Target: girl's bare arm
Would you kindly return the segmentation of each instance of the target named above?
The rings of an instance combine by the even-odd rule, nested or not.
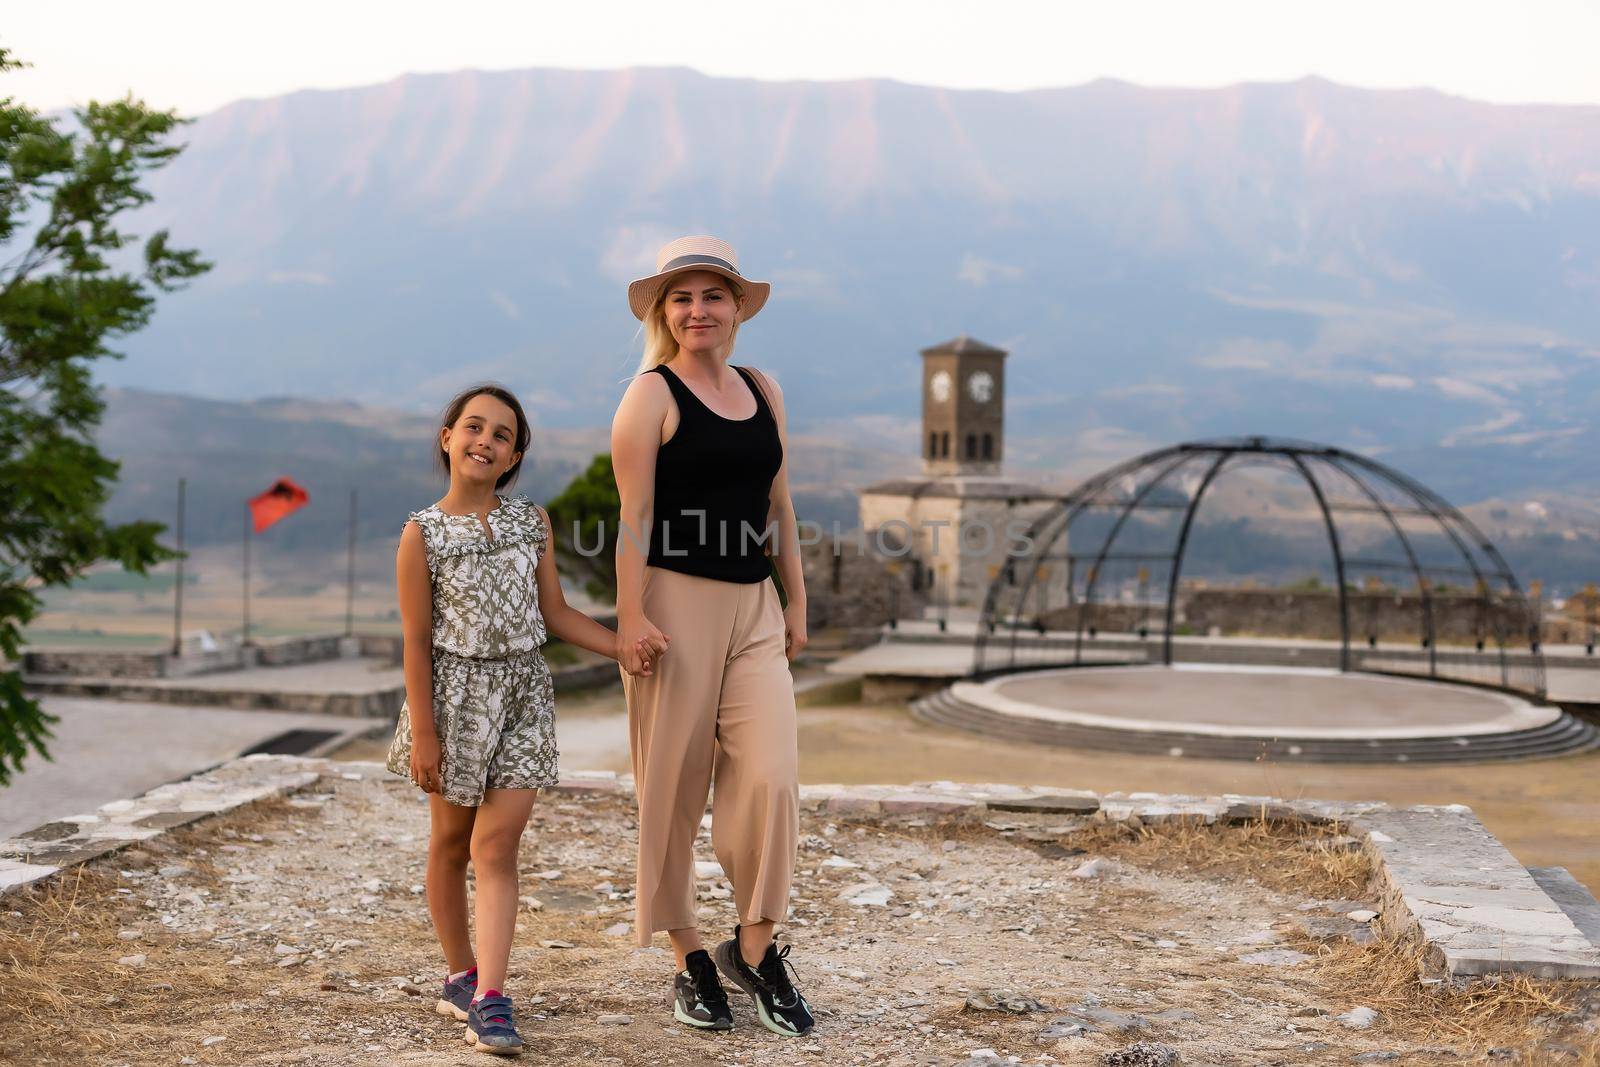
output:
[[[403,658],[404,678],[413,736],[433,736],[435,732],[432,703],[432,596],[422,531],[415,522],[405,525],[397,554],[397,586],[403,638]]]
[[[618,658],[619,652],[616,633],[570,605],[565,600],[553,551],[547,549],[537,565],[535,573],[540,607],[548,634],[569,643],[612,658]],[[549,518],[543,509],[536,506],[547,531],[551,529]]]

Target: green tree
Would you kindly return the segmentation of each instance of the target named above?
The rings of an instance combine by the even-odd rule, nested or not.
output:
[[[587,594],[597,600],[615,599],[617,584],[615,557],[620,517],[620,503],[610,453],[601,453],[558,495],[546,503],[559,559],[583,575]]]
[[[131,96],[75,109],[79,130],[66,133],[9,96],[0,98],[0,501],[0,665],[10,665],[0,673],[0,785],[6,784],[31,749],[49,759],[45,744],[53,718],[24,694],[18,667],[23,628],[39,611],[41,589],[70,583],[99,561],[113,561],[138,572],[171,555],[156,542],[162,526],[146,522],[108,526],[102,512],[119,467],[97,449],[93,436],[105,406],[90,374],[95,360],[118,357],[106,344],[147,324],[159,291],[172,291],[210,267],[194,251],[171,248],[164,230],[144,241],[141,264],[125,251],[137,238],[116,228],[116,217],[152,200],[140,184],[143,173],[169,163],[182,149],[166,141],[183,121],[175,113],[151,110]],[[25,66],[0,47],[0,75]]]

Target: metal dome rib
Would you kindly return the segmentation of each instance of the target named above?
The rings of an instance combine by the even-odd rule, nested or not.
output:
[[[1116,649],[1098,639],[1094,619],[1105,567],[1111,563],[1147,563],[1166,567],[1160,631],[1140,634],[1141,644],[1152,636],[1159,639],[1159,662],[1172,664],[1179,583],[1199,507],[1221,474],[1258,463],[1296,474],[1314,499],[1326,532],[1338,597],[1339,669],[1417,675],[1469,682],[1544,698],[1545,681],[1534,610],[1500,552],[1464,514],[1414,479],[1369,457],[1325,444],[1261,436],[1243,436],[1187,442],[1149,452],[1096,474],[1062,497],[1019,538],[988,589],[976,640],[974,664],[979,675],[1017,669],[1115,662]],[[1352,643],[1352,600],[1351,576],[1358,572],[1407,575],[1418,593],[1420,650],[1378,649],[1374,635],[1364,648]],[[1441,650],[1434,583],[1446,577],[1471,583],[1478,638],[1473,650]],[[1118,539],[1135,513],[1156,508],[1183,512],[1171,545],[1156,552],[1117,552]],[[1399,560],[1350,555],[1342,517],[1354,513],[1379,517],[1401,550]],[[1047,629],[1047,589],[1055,560],[1067,564],[1068,606],[1078,606],[1071,635]],[[1401,518],[1429,524],[1459,556],[1459,565],[1424,560]],[[1077,551],[1065,541],[1074,522],[1090,510],[1108,510],[1115,516],[1092,552]],[[1339,502],[1327,491],[1338,480],[1356,489],[1356,503]],[[1077,592],[1075,570],[1078,561],[1088,561],[1081,597]],[[1189,487],[1170,492],[1181,475],[1196,476]],[[1125,647],[1128,662],[1150,662],[1149,648],[1141,658]]]

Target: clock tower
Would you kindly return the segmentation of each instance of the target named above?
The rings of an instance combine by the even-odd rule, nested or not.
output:
[[[1005,352],[964,335],[922,351],[921,395],[923,415],[920,448],[924,468],[921,477],[895,479],[863,488],[858,497],[861,530],[885,542],[897,542],[914,567],[913,587],[924,591],[942,614],[974,611],[1005,564],[1019,522],[1023,529],[1052,506],[1057,498],[1039,486],[1002,474]]]
[[[1007,352],[962,335],[952,340],[923,350],[922,401],[923,412],[921,448],[926,475],[999,475],[1003,456],[1004,364]]]

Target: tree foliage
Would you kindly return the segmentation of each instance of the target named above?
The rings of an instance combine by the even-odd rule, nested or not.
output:
[[[556,497],[547,502],[546,509],[550,517],[558,558],[585,576],[585,592],[594,599],[603,601],[615,598],[617,585],[615,557],[620,516],[620,501],[610,454],[601,453]]]
[[[119,467],[97,449],[94,436],[104,405],[90,373],[95,360],[119,357],[107,343],[148,323],[158,292],[171,291],[210,268],[195,251],[172,248],[165,230],[151,235],[138,250],[136,236],[117,229],[117,218],[152,200],[140,183],[145,173],[171,161],[182,149],[167,140],[185,121],[169,111],[155,111],[132,98],[75,109],[78,129],[68,133],[8,96],[0,98],[0,501],[0,667],[0,766],[0,786],[7,783],[31,749],[46,757],[51,717],[24,693],[18,667],[23,627],[38,613],[41,589],[70,583],[98,561],[113,561],[138,572],[171,555],[156,541],[162,527],[146,522],[109,526],[102,515]],[[24,66],[0,47],[0,75]]]

